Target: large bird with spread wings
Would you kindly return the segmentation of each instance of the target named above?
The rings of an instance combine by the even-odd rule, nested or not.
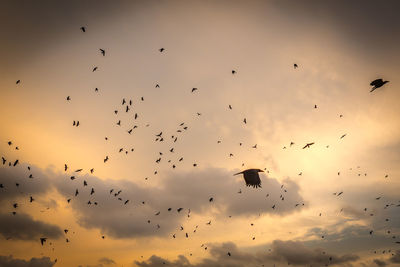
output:
[[[383,81],[383,79],[377,79],[373,81],[369,84],[374,87],[369,91],[372,92],[378,88],[382,87],[385,84],[389,82],[390,81]]]
[[[263,170],[259,169],[248,169],[241,172],[234,174],[235,175],[243,174],[244,179],[246,183],[246,186],[253,186],[251,187],[256,188],[260,187],[261,189],[261,180],[258,173],[260,172],[264,172]]]

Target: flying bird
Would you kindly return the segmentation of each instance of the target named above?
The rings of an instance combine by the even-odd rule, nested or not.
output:
[[[246,183],[246,186],[253,186],[251,187],[256,188],[260,187],[261,189],[261,181],[258,173],[260,172],[264,172],[263,170],[259,169],[248,169],[241,172],[234,174],[235,175],[243,174],[244,179]]]
[[[389,82],[390,81],[383,81],[383,79],[377,79],[373,81],[369,84],[372,86],[373,86],[370,91],[371,92],[372,92],[378,88],[382,87],[385,84]]]
[[[83,26],[80,28],[82,32],[86,32],[86,28]]]
[[[105,56],[105,50],[103,49],[99,49],[102,55]]]
[[[311,148],[309,147],[315,143],[313,141],[312,143],[307,143],[303,148],[303,149],[307,148]]]
[[[42,238],[44,237],[40,238],[41,245],[43,246],[44,244],[47,240],[47,238]]]

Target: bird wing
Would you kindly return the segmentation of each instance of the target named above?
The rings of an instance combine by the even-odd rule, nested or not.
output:
[[[246,184],[246,186],[253,186],[254,188],[261,187],[261,181],[259,175],[257,171],[247,171],[243,172],[243,173]]]
[[[375,86],[382,83],[384,81],[381,79],[377,79],[373,81],[370,83],[371,86]]]

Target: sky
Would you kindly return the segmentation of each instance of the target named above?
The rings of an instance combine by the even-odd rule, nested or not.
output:
[[[345,0],[194,1],[50,1],[6,0],[0,2],[0,126],[0,257],[0,266],[67,266],[98,267],[121,266],[235,267],[276,266],[400,266],[400,80],[400,22],[398,1]],[[260,169],[261,188],[246,187],[243,176],[234,174],[250,168]],[[370,82],[380,78],[389,82],[372,92]]]

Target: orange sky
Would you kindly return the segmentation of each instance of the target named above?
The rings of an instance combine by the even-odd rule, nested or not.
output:
[[[41,266],[61,266],[158,266],[164,262],[173,266],[287,266],[288,262],[298,266],[317,266],[327,264],[341,266],[399,266],[400,232],[399,200],[400,118],[398,74],[400,55],[398,51],[400,22],[393,12],[399,6],[397,2],[357,1],[348,5],[345,1],[302,1],[303,5],[289,1],[179,1],[115,2],[73,1],[68,3],[5,1],[0,22],[4,40],[1,45],[0,116],[0,153],[7,162],[0,167],[0,220],[0,266],[18,266],[14,259],[23,259],[25,263],[39,257]],[[232,174],[247,168],[263,168],[261,189],[247,188],[242,178]],[[369,82],[378,78],[391,81],[370,94]],[[369,20],[378,7],[381,15],[379,22]],[[132,100],[129,113],[121,99]],[[46,235],[49,239],[42,247],[38,238]],[[163,132],[164,142],[155,141],[159,132]],[[72,127],[73,120],[80,120],[80,127]],[[308,149],[301,149],[309,142],[316,143]],[[7,166],[19,158],[17,167]],[[104,58],[99,48],[106,50]],[[64,163],[70,167],[65,173]]]

